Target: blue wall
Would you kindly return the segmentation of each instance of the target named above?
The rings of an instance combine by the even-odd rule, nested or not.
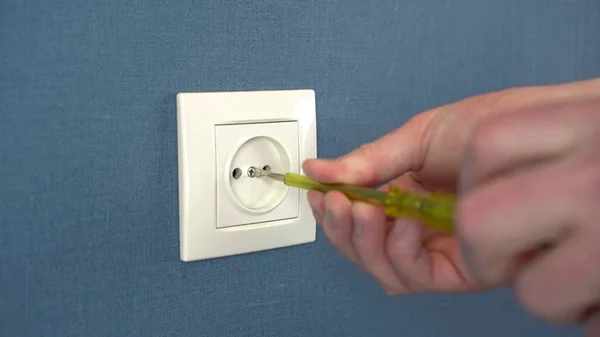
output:
[[[175,94],[181,91],[206,91],[313,88],[317,91],[319,156],[338,156],[397,127],[417,112],[475,94],[516,85],[545,84],[600,76],[600,3],[596,0],[480,0],[393,0],[375,1],[353,0],[175,1],[171,0],[91,1],[63,0],[2,0],[0,9],[0,336],[458,336],[570,336],[579,331],[545,325],[522,312],[508,291],[471,295],[419,295],[388,299],[370,278],[357,271],[331,248],[320,231],[315,244],[184,265],[178,259],[178,226],[176,116]]]

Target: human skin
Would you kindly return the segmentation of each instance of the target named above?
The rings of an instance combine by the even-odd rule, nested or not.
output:
[[[455,235],[446,235],[427,228],[416,220],[387,218],[380,207],[350,201],[340,192],[321,193],[311,190],[308,196],[314,215],[330,242],[348,259],[375,278],[387,293],[397,295],[415,292],[454,292],[483,291],[503,286],[512,286],[519,301],[532,314],[555,323],[579,323],[585,325],[587,336],[600,336],[600,241],[600,78],[558,85],[514,88],[472,97],[418,114],[396,130],[339,158],[307,160],[303,165],[306,174],[316,180],[327,183],[346,183],[369,187],[390,184],[414,191],[428,192],[435,191],[455,192],[458,197]]]

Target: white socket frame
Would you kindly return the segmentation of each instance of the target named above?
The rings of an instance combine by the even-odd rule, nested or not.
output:
[[[300,191],[298,218],[271,221],[257,224],[220,228],[216,227],[217,217],[216,206],[217,186],[215,126],[222,125],[267,123],[293,121],[298,122],[299,149],[299,173],[303,174],[301,167],[303,160],[317,157],[316,120],[316,105],[315,92],[311,90],[283,90],[279,91],[258,91],[179,93],[177,99],[179,197],[180,260],[186,262],[254,252],[313,242],[316,238],[316,222],[313,216],[306,197],[306,191]]]

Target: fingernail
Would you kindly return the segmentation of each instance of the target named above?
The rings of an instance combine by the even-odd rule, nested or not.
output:
[[[394,291],[390,288],[384,285],[382,285],[382,288],[385,293],[389,296],[393,296],[394,295]]]

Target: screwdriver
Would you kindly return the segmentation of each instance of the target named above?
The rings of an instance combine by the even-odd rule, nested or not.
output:
[[[306,176],[293,173],[281,174],[258,168],[254,168],[253,177],[267,177],[283,183],[288,186],[308,190],[316,190],[324,193],[330,191],[339,191],[351,200],[365,202],[370,204],[383,206],[386,215],[397,218],[407,217],[419,220],[431,227],[447,233],[454,233],[454,210],[456,199],[455,195],[439,193],[424,194],[409,192],[392,186],[388,192],[344,184],[326,184],[315,181]]]

